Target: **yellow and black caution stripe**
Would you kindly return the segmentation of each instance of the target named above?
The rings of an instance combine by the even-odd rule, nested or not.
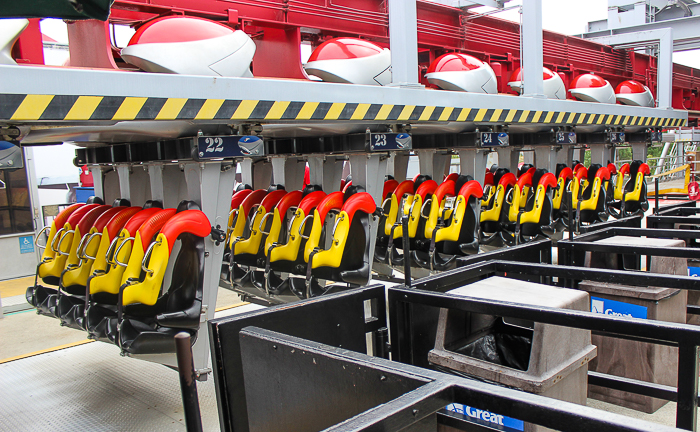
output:
[[[285,120],[304,121],[379,121],[412,122],[472,122],[505,124],[534,123],[576,125],[641,126],[671,127],[685,126],[685,119],[582,113],[504,109],[489,109],[381,104],[308,102],[249,100],[98,96],[4,94],[0,94],[0,120],[24,122],[35,121],[102,121],[147,120],[240,120],[263,121]]]

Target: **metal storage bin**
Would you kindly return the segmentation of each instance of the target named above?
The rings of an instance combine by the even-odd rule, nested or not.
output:
[[[441,368],[447,368],[464,375],[537,394],[584,405],[586,401],[588,364],[596,355],[596,347],[591,345],[591,331],[537,323],[525,322],[488,315],[466,313],[453,310],[441,309],[435,347],[429,354],[429,361]],[[499,277],[492,277],[448,292],[449,294],[539,306],[586,311],[589,307],[589,296],[585,292]],[[525,424],[525,431],[546,430],[535,425]]]
[[[658,287],[638,287],[587,281],[582,281],[578,287],[591,295],[591,311],[606,314],[681,323],[686,323],[687,291]],[[590,369],[594,371],[663,385],[676,386],[677,380],[677,348],[672,347],[594,335],[592,341],[598,348],[598,358],[591,362]],[[589,389],[589,397],[644,412],[653,413],[668,402],[663,400],[591,385]],[[641,269],[640,257],[632,254],[592,253],[588,252],[586,258],[586,267],[621,269]],[[683,240],[615,236],[593,242],[600,244],[629,246],[631,252],[635,246],[686,247]],[[685,258],[655,256],[651,261],[649,272],[687,276],[687,263]]]

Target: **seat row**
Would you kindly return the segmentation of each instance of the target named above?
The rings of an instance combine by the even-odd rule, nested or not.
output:
[[[202,308],[204,265],[204,239],[212,234],[211,224],[197,204],[191,201],[182,201],[177,208],[163,209],[160,201],[149,201],[142,207],[135,207],[125,200],[117,200],[110,207],[97,198],[85,204],[74,204],[64,209],[45,230],[48,234],[41,260],[37,267],[35,282],[26,292],[27,301],[37,308],[37,313],[59,319],[62,325],[86,331],[89,338],[118,344],[124,354],[159,354],[175,352],[174,335],[181,331],[187,331],[196,339]]]

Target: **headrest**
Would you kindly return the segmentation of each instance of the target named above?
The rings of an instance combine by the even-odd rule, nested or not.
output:
[[[305,216],[307,216],[312,213],[312,212],[327,195],[322,191],[316,191],[304,196],[299,205],[299,207]]]
[[[463,186],[467,183],[474,180],[474,178],[470,175],[460,175],[455,181],[455,191],[460,191]]]
[[[163,205],[162,201],[158,200],[147,200],[142,207],[143,209],[156,208],[162,209]]]
[[[648,165],[640,160],[635,160],[631,163],[630,168],[630,176],[632,177],[636,177],[637,173],[641,172],[646,175],[650,175],[650,169]]]
[[[497,168],[494,174],[494,184],[498,185],[499,184],[501,179],[505,174],[510,173],[510,170],[507,168]]]
[[[322,187],[319,185],[314,185],[308,184],[302,191],[302,197],[304,197],[312,193],[313,192],[322,191]]]
[[[492,165],[489,169],[490,173],[491,171],[494,175],[498,168],[498,165],[496,164],[492,164]]]
[[[201,208],[196,202],[189,200],[182,200],[178,205],[176,209],[177,214],[178,213],[185,210],[201,210]]]
[[[344,202],[346,201],[352,196],[357,193],[366,192],[365,188],[363,186],[350,184],[349,186],[346,186],[344,193]]]
[[[86,204],[98,204],[102,205],[104,204],[104,200],[101,198],[96,196],[92,196],[87,199]]]
[[[630,165],[627,163],[626,163],[622,165],[618,171],[618,173],[623,175],[628,174],[629,174],[630,170]]]
[[[595,178],[596,178],[596,174],[598,170],[602,168],[600,164],[593,164],[588,168],[587,177],[588,182],[592,184]]]
[[[518,170],[518,177],[520,177],[529,171],[529,170],[534,168],[535,167],[531,164],[523,164]]]
[[[607,168],[610,174],[613,175],[617,173],[617,169],[615,165],[614,164],[609,162],[607,166]]]
[[[130,207],[131,205],[130,200],[122,198],[118,198],[114,200],[112,204],[112,207]]]
[[[252,186],[248,184],[239,183],[236,188],[235,190],[236,192],[244,190],[252,190]]]
[[[384,184],[382,196],[382,200],[386,199],[388,195],[392,193],[398,186],[399,184],[396,180],[392,179],[391,179],[384,181]]]
[[[548,173],[549,172],[545,169],[536,169],[532,176],[532,185],[539,185],[541,179],[544,174]]]
[[[489,186],[493,186],[495,184],[494,181],[494,175],[492,172],[488,171],[485,174],[484,182],[484,186],[491,185]]]
[[[417,191],[421,184],[426,181],[432,179],[431,177],[427,175],[422,175],[420,174],[415,176],[414,181],[414,192]]]
[[[271,192],[279,190],[285,190],[285,188],[283,185],[279,184],[272,184],[268,187],[267,191],[268,193]]]
[[[559,178],[561,173],[564,168],[568,168],[567,167],[565,163],[557,163],[556,166],[555,171],[555,175],[558,179]]]

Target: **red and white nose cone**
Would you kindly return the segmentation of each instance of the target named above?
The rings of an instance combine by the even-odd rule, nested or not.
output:
[[[256,47],[251,38],[242,31],[237,31],[216,22],[197,17],[163,17],[150,22],[139,28],[128,44],[121,52],[122,59],[148,72],[234,77],[251,76],[250,66]]]
[[[0,20],[0,64],[11,65],[17,65],[11,54],[12,47],[29,23],[28,19],[21,18],[19,19],[4,19]]]
[[[615,93],[612,87],[608,81],[594,74],[584,74],[578,76],[571,82],[570,93],[575,99],[583,101],[613,104],[616,103]]]
[[[618,85],[615,90],[615,94],[617,102],[628,105],[647,107],[654,107],[655,103],[653,95],[648,87],[636,81],[631,80],[627,80]]]
[[[391,57],[390,50],[368,41],[355,38],[344,37],[328,40],[316,48],[304,66],[307,73],[318,77],[327,82],[345,83],[369,85],[386,85],[391,83]]]
[[[563,100],[566,99],[566,89],[562,78],[556,73],[545,67],[543,67],[544,93],[550,99],[559,99]],[[518,68],[513,73],[508,84],[511,88],[511,89],[519,94],[522,92],[522,68]]]
[[[429,82],[445,90],[462,91],[481,93],[494,94],[498,92],[496,75],[490,65],[474,57],[468,55],[457,53],[450,53],[437,58],[430,66],[426,75]]]

